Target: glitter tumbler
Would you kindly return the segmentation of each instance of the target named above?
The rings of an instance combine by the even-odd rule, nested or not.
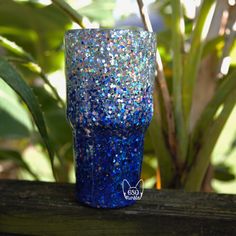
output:
[[[155,68],[155,61],[156,39],[155,34],[151,32],[125,29],[82,29],[67,31],[65,38],[66,54],[67,96],[67,117],[73,130],[76,179],[76,198],[80,202],[93,207],[114,208],[132,205],[136,200],[132,198],[126,199],[123,191],[122,184],[125,179],[129,186],[135,186],[140,178],[143,155],[144,134],[151,120],[153,112],[153,105],[152,96]]]

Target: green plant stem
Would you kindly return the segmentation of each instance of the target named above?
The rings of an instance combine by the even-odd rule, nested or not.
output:
[[[176,166],[178,166],[179,160],[178,162],[178,158],[176,155],[176,144],[175,129],[175,125],[173,111],[171,99],[168,88],[165,78],[164,74],[162,61],[158,49],[156,52],[156,62],[157,74],[156,79],[159,89],[161,95],[163,100],[163,104],[165,109],[166,116],[165,116],[167,124],[168,130],[168,145],[170,148],[173,160]],[[141,17],[143,21],[144,27],[146,30],[152,32],[152,27],[150,21],[149,16],[145,7],[142,0],[137,0]]]
[[[235,105],[236,99],[236,90],[234,90],[226,99],[224,103],[224,107],[222,111],[216,120],[214,121],[205,134],[202,140],[201,144],[199,144],[200,148],[200,151],[199,151],[196,159],[191,168],[189,173],[186,177],[186,181],[184,185],[185,190],[190,191],[198,191],[200,190],[203,179],[210,161],[211,154],[217,141],[220,134],[231,112]]]
[[[196,150],[197,152],[196,146],[199,146],[199,142],[206,132],[208,127],[210,126],[213,121],[214,123],[214,117],[219,107],[222,105],[229,94],[233,93],[236,88],[236,79],[235,81],[236,74],[236,70],[234,70],[231,74],[227,76],[217,90],[216,93],[205,109],[200,117],[191,136],[189,147],[188,159],[187,160],[188,166],[192,165],[193,162],[196,157]]]
[[[54,4],[62,10],[76,23],[82,28],[85,28],[85,26],[82,21],[83,17],[67,3],[63,0],[51,0]]]
[[[184,96],[183,98],[184,110],[186,121],[187,122],[189,122],[189,115],[191,108],[193,92],[197,75],[197,74],[199,67],[204,44],[204,41],[202,37],[203,30],[206,23],[206,21],[207,17],[212,5],[214,2],[214,0],[204,0],[201,7],[197,20],[193,33],[190,50],[186,58],[185,63],[185,68],[183,78],[183,92]]]
[[[162,104],[162,99],[159,95],[160,90],[158,86],[156,81],[155,84],[156,89],[154,89],[154,115],[150,125],[148,131],[150,135],[155,153],[156,156],[158,160],[158,164],[160,172],[161,182],[162,189],[163,188],[169,188],[174,178],[175,173],[175,169],[176,167],[174,166],[175,162],[173,160],[169,148],[168,150],[168,146],[165,141],[165,136],[163,132],[162,122],[163,122],[161,114],[162,109],[161,111],[160,105]]]
[[[176,132],[178,147],[177,155],[178,155],[180,161],[184,162],[186,157],[187,142],[186,131],[186,127],[184,121],[183,111],[182,106],[182,87],[183,65],[183,60],[182,56],[183,48],[183,29],[181,29],[181,25],[184,21],[183,18],[181,2],[180,0],[171,1],[172,7],[172,38],[173,60],[173,89],[172,87],[173,95],[174,110],[175,116]]]
[[[157,157],[158,161],[158,167],[160,171],[161,183],[162,188],[169,188],[171,185],[173,181],[175,173],[174,172],[175,168],[173,160],[169,148],[168,150],[168,146],[165,141],[165,136],[163,132],[163,128],[161,110],[161,106],[163,102],[159,94],[159,88],[157,85],[157,81],[155,81],[154,86],[155,84],[154,95],[153,93],[154,107],[154,113],[153,118],[150,125],[148,129],[152,142],[156,157]]]
[[[161,183],[162,188],[168,188],[171,184],[173,180],[175,167],[173,165],[172,158],[167,146],[166,147],[165,139],[162,132],[160,121],[156,121],[155,118],[155,114],[154,117],[149,127],[148,131],[151,137],[153,146],[154,148],[155,154],[158,160],[158,164],[160,168],[161,182]]]

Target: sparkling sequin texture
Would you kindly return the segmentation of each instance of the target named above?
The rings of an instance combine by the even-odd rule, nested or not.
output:
[[[143,144],[144,134],[152,118],[153,108],[152,95],[155,67],[155,53],[156,43],[155,34],[149,32],[123,29],[117,30],[85,29],[87,30],[71,30],[67,32],[65,37],[66,51],[67,93],[67,116],[73,129],[76,170],[76,189],[77,199],[81,202],[94,207],[112,208],[125,206],[133,204],[134,200],[124,200],[121,183],[126,178],[131,186],[135,186],[140,177],[143,154]]]

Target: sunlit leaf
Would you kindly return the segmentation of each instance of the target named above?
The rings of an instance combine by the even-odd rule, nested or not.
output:
[[[115,1],[113,0],[105,0],[107,1],[101,0],[93,0],[92,3],[78,10],[82,15],[88,17],[90,20],[99,22],[102,26],[112,26],[114,23],[113,11],[115,6]]]
[[[198,68],[199,70],[200,61],[204,44],[203,32],[205,24],[207,23],[206,20],[212,5],[214,2],[214,0],[204,0],[201,6],[194,30],[193,29],[192,37],[191,46],[185,61],[184,69],[183,84],[183,102],[186,120],[188,121],[189,117],[189,113],[191,108],[192,101],[192,97],[197,76]]]
[[[61,103],[62,107],[64,107],[64,102],[58,94],[57,90],[52,86],[48,79],[46,75],[43,71],[42,69],[37,63],[31,55],[31,54],[28,53],[22,48],[13,42],[1,36],[0,37],[0,45],[14,54],[15,54],[24,58],[24,59],[16,57],[8,57],[9,60],[16,63],[17,66],[19,64],[27,68],[32,72],[43,79],[43,80],[50,88],[56,99]]]
[[[37,100],[32,91],[30,88],[21,77],[19,73],[5,60],[2,58],[0,58],[0,78],[1,78],[18,94],[25,103],[30,111],[33,118],[41,136],[46,147],[48,151],[50,158],[52,167],[53,167],[53,163],[54,153],[49,142],[48,135],[46,128],[46,127],[40,107]]]
[[[0,34],[0,45],[5,48],[11,51],[15,54],[19,56],[27,58],[27,59],[31,59],[31,56],[27,53],[24,51],[24,49],[13,42],[4,37],[3,38]]]
[[[216,95],[208,105],[201,119],[206,119],[206,122],[200,122],[204,125],[208,124],[208,126],[198,126],[197,134],[201,136],[193,136],[195,137],[194,141],[190,147],[191,152],[189,157],[190,161],[194,161],[190,171],[186,179],[185,189],[189,191],[197,191],[200,187],[210,161],[211,154],[215,146],[219,136],[235,105],[236,101],[235,78],[235,73],[232,73],[230,78],[227,79],[225,83],[221,86]],[[218,103],[223,103],[223,108],[221,112],[216,117],[215,115],[212,120],[210,115],[215,114],[214,106]],[[231,83],[231,91],[228,89]],[[195,159],[193,159],[193,154],[195,155]],[[209,124],[209,120],[211,121]]]
[[[11,139],[29,137],[32,126],[31,121],[26,111],[23,107],[15,93],[8,85],[1,80],[0,81],[0,138]]]
[[[60,68],[63,57],[63,41],[65,30],[71,25],[71,21],[58,7],[51,5],[45,6],[27,1],[22,2],[10,0],[0,0],[0,35],[9,39],[9,40],[14,42],[32,55],[39,65],[43,67],[44,71],[53,71]]]

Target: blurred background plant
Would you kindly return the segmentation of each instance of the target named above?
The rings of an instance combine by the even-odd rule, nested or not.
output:
[[[154,97],[155,103],[155,114],[145,139],[144,158],[142,174],[146,187],[169,188],[182,188],[189,190],[216,191],[236,194],[236,147],[236,107],[236,45],[235,41],[236,27],[236,4],[234,0],[184,0],[180,1],[162,0],[149,0],[144,2],[148,9],[153,30],[157,32],[158,48],[162,61],[158,63],[158,75]],[[144,26],[140,16],[141,1],[129,0],[66,0],[0,0],[0,168],[0,178],[32,179],[50,181],[74,181],[73,155],[71,130],[66,120],[65,111],[65,88],[63,39],[65,31],[72,28],[131,28],[148,27],[148,16],[142,8]]]

